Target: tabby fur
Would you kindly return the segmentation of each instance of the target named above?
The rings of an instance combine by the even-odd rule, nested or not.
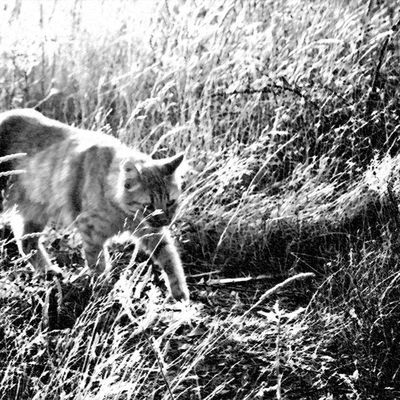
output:
[[[36,236],[27,234],[43,231],[49,221],[64,226],[76,226],[82,238],[84,255],[90,271],[98,273],[104,270],[103,246],[108,239],[125,230],[130,230],[140,245],[166,273],[171,294],[177,300],[188,300],[189,296],[181,260],[168,228],[174,216],[180,191],[180,183],[176,171],[183,159],[183,154],[155,161],[148,155],[128,147],[114,137],[102,133],[78,129],[48,118],[31,109],[21,109],[0,113],[0,157],[21,153],[25,155],[0,164],[1,171],[24,170],[22,174],[0,177],[0,187],[4,209],[13,209],[15,217],[11,220],[13,232],[17,239],[22,253],[28,253],[35,249],[30,261],[38,271],[60,272],[59,268],[51,263],[45,250]]]

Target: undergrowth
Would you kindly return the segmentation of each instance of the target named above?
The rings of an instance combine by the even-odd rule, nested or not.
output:
[[[115,275],[92,282],[49,282],[15,273],[25,266],[6,230],[0,248],[0,295],[2,326],[0,330],[0,397],[7,399],[337,399],[400,398],[399,299],[399,159],[400,78],[399,9],[396,1],[309,2],[280,0],[160,1],[44,2],[18,0],[0,3],[0,108],[33,107],[51,117],[85,128],[103,130],[144,151],[167,155],[186,150],[190,166],[175,232],[185,264],[193,302],[186,307],[165,302],[165,291],[148,264],[130,261],[131,249],[119,244],[114,251]],[[70,234],[50,232],[47,237],[54,256],[67,272],[80,267],[79,245]],[[301,272],[313,272],[316,278],[296,281],[257,303],[268,288]]]

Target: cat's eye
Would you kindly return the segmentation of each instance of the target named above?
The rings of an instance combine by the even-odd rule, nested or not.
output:
[[[176,204],[176,200],[174,199],[170,200],[166,203],[166,205],[168,208],[174,206]]]
[[[148,212],[153,212],[155,210],[153,205],[150,203],[146,204],[143,205],[145,210],[150,211]]]
[[[126,182],[124,185],[125,189],[129,190],[130,188],[131,190],[132,185],[130,183]]]

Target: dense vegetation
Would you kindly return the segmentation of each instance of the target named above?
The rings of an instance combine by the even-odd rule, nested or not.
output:
[[[101,1],[47,2],[15,0],[3,3],[0,12],[0,108],[33,107],[54,118],[86,128],[104,130],[145,151],[167,155],[186,149],[190,166],[176,233],[184,259],[193,300],[189,307],[164,302],[165,293],[145,260],[130,260],[132,245],[120,243],[114,246],[114,275],[89,287],[72,282],[46,281],[17,273],[27,262],[20,258],[5,227],[0,248],[0,398],[11,399],[345,399],[400,398],[400,272],[398,268],[400,249],[399,181],[400,81],[400,16],[397,0],[343,1],[235,0]],[[48,232],[48,244],[59,264],[72,271],[81,264],[78,239],[70,232]],[[285,285],[277,286],[283,279],[298,277]],[[314,279],[304,278],[303,272],[314,272]]]

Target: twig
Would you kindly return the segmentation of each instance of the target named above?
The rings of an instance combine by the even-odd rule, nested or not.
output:
[[[224,92],[220,91],[211,94],[211,97],[223,96],[227,97],[232,95],[241,94],[247,94],[268,93],[273,93],[273,89],[285,90],[293,93],[305,99],[309,103],[316,107],[319,107],[317,103],[311,100],[303,93],[297,87],[293,87],[289,86],[289,83],[282,85],[275,83],[268,83],[263,87],[259,89],[253,89],[249,88],[241,90],[236,90],[228,92]],[[284,79],[283,80],[284,82],[288,82]]]
[[[202,273],[190,275],[185,276],[188,278],[199,278],[203,277],[208,276],[219,273],[222,271],[220,270],[215,270],[213,271]]]
[[[386,54],[388,45],[391,40],[393,36],[400,28],[400,19],[392,26],[391,30],[392,32],[386,37],[380,50],[378,62],[375,68],[373,79],[370,91],[367,98],[366,103],[365,116],[368,117],[372,112],[374,96],[376,95],[376,91],[380,74],[380,70],[382,66],[383,60]]]
[[[212,279],[206,282],[209,285],[221,285],[235,283],[240,283],[253,281],[267,279],[272,279],[276,278],[276,275],[272,275],[272,274],[267,275],[265,274],[266,275],[261,275],[254,277],[233,278],[217,279]]]
[[[387,37],[384,42],[380,52],[378,63],[376,66],[370,91],[367,98],[366,103],[365,116],[368,117],[371,113],[372,112],[374,96],[376,95],[376,91],[377,87],[378,79],[380,75],[380,71],[382,64],[384,56],[386,53],[387,48],[389,41],[389,37]]]

